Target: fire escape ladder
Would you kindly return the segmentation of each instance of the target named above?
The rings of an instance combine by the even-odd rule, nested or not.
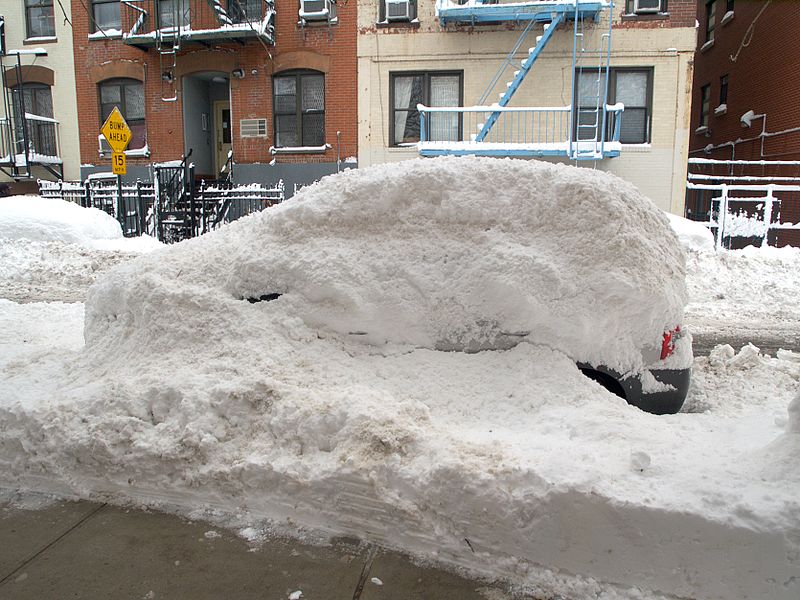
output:
[[[537,37],[535,46],[529,48],[528,55],[521,63],[521,68],[515,72],[512,80],[507,83],[507,90],[499,95],[499,100],[497,104],[501,107],[506,107],[531,69],[534,63],[552,36],[558,26],[565,19],[563,11],[553,14],[549,23],[545,23],[542,35]],[[501,112],[497,111],[490,114],[481,127],[475,138],[476,143],[484,141],[487,135],[500,116]],[[515,51],[529,31],[529,26],[523,32],[519,39]],[[506,68],[503,64],[501,71]]]
[[[161,101],[170,102],[177,101],[177,85],[176,76],[177,54],[181,46],[181,28],[184,14],[183,10],[184,4],[190,0],[179,0],[172,3],[172,13],[167,13],[172,23],[172,27],[162,27],[165,23],[158,23],[158,27],[155,31],[156,49],[159,56],[159,61],[161,77]],[[162,18],[167,15],[158,14]]]
[[[611,35],[610,31],[599,36],[598,48],[587,51],[584,18],[578,15],[577,10],[574,23],[573,56],[573,99],[572,104],[574,115],[573,119],[574,133],[571,137],[569,156],[574,160],[596,159],[602,156],[605,148],[607,119],[608,78],[610,61]],[[585,68],[583,59],[586,55],[599,58],[596,63]]]

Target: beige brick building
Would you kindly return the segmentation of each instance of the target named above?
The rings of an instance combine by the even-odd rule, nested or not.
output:
[[[0,0],[0,14],[3,18],[5,31],[5,54],[2,58],[3,79],[5,100],[0,107],[0,181],[13,181],[16,174],[21,183],[15,186],[16,191],[30,191],[36,189],[34,178],[56,179],[54,171],[60,173],[62,169],[65,178],[79,178],[80,161],[72,29],[66,21],[57,2],[25,2],[18,0]],[[70,10],[70,0],[62,0],[61,5],[68,15]],[[26,167],[24,147],[27,142],[30,171]],[[23,136],[21,112],[24,106],[26,128]]]
[[[685,0],[634,2],[615,2],[612,15],[607,3],[598,2],[597,21],[588,18],[580,22],[583,43],[578,65],[590,71],[605,61],[607,35],[611,32],[609,88],[609,102],[628,99],[621,119],[622,138],[612,145],[617,156],[578,161],[580,165],[610,171],[634,183],[663,209],[682,215],[688,147],[693,58],[696,45],[695,3]],[[443,26],[437,15],[436,0],[408,1],[408,18],[396,17],[398,0],[360,0],[358,49],[359,97],[359,166],[419,157],[419,152],[407,123],[419,118],[403,104],[408,96],[422,97],[422,104],[469,106],[476,105],[524,31],[525,22],[505,21],[485,24],[449,21]],[[575,134],[577,119],[573,100],[573,44],[575,40],[575,20],[565,19],[557,27],[507,106],[512,107],[562,107],[562,111],[539,115],[530,125],[556,131],[548,137],[540,133],[539,148],[555,146]],[[536,22],[513,57],[513,63],[481,105],[491,105],[506,88],[506,83],[548,28]],[[471,113],[459,114],[458,138],[466,141],[476,132]],[[493,11],[504,4],[481,5],[477,0],[457,4],[439,0],[440,6]],[[529,132],[519,112],[512,134],[519,141]],[[566,151],[561,155],[549,153],[543,158],[565,162],[573,160]],[[397,133],[398,123],[406,125],[403,135]],[[407,92],[411,81],[416,87],[412,93]],[[584,80],[576,74],[578,89]]]

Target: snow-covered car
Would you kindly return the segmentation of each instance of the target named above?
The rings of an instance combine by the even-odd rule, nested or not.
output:
[[[692,360],[691,338],[681,325],[686,298],[683,254],[664,214],[630,184],[600,171],[534,161],[467,157],[415,160],[345,171],[305,188],[289,201],[197,239],[185,242],[121,268],[89,291],[86,326],[87,344],[116,344],[136,338],[147,348],[166,331],[196,327],[197,335],[258,348],[259,340],[278,331],[295,339],[333,339],[352,353],[392,354],[416,347],[449,352],[502,352],[520,344],[543,345],[564,354],[589,375],[639,408],[656,413],[678,412],[686,394]],[[225,332],[209,325],[211,314],[225,314]]]

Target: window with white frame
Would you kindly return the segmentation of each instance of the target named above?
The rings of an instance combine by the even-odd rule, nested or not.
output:
[[[293,71],[274,75],[273,80],[273,90],[274,130],[275,134],[274,147],[279,148],[306,147],[318,148],[325,145],[325,74],[315,71]]]
[[[462,106],[463,71],[447,72],[435,72],[402,72],[390,73],[390,138],[392,147],[419,142],[420,138],[420,116],[417,108],[418,104],[435,107]],[[461,119],[459,113],[439,113],[429,113],[429,121],[427,125],[428,139],[438,141],[461,141]]]
[[[609,70],[608,104],[624,103],[624,111],[616,118],[620,118],[620,142],[627,144],[649,143],[651,139],[652,105],[652,90],[653,68],[613,68]],[[601,132],[592,125],[602,116],[603,98],[605,91],[605,70],[590,69],[578,71],[577,94],[576,103],[577,107],[575,124],[585,127],[576,127],[578,140],[600,139]],[[608,140],[613,132],[608,129],[604,139]],[[610,117],[607,126],[611,126]]]

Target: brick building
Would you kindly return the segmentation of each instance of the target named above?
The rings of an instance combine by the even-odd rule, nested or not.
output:
[[[688,151],[693,58],[696,46],[695,0],[617,0],[610,11],[609,3],[588,0],[539,3],[483,0],[452,2],[445,0],[361,0],[359,14],[359,165],[364,165],[438,154],[471,154],[540,158],[609,171],[627,179],[664,209],[681,215],[684,210],[686,165]],[[417,112],[418,103],[434,109]],[[417,147],[424,127],[427,138]]]
[[[690,158],[703,158],[723,161],[800,161],[800,47],[795,42],[800,22],[800,3],[787,1],[721,0],[699,0],[697,10],[699,33],[695,65]],[[769,177],[781,177],[775,182],[800,184],[800,167],[791,165],[746,165],[738,164],[692,166],[697,170],[728,177],[714,181],[725,181],[729,184],[766,183]],[[791,192],[782,196],[781,217],[783,221],[800,222],[800,194]],[[687,204],[688,215],[702,220],[709,209],[709,197],[714,194],[692,194]],[[781,231],[777,243],[800,245],[800,231]]]
[[[107,0],[91,0],[73,5],[74,53],[79,110],[82,175],[110,170],[110,152],[98,135],[100,126],[113,107],[118,105],[134,134],[127,151],[128,179],[149,178],[150,164],[179,160],[190,150],[197,178],[216,179],[232,155],[234,181],[272,183],[283,178],[290,195],[294,183],[302,185],[336,170],[357,154],[355,57],[356,29],[356,3],[334,5],[326,0],[305,0],[299,9],[295,0],[227,0],[148,0],[126,4]]]

